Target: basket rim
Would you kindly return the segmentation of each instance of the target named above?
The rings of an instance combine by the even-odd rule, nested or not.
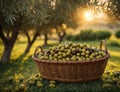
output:
[[[33,60],[36,62],[41,63],[39,62],[44,63],[48,63],[61,64],[69,64],[73,63],[71,64],[78,63],[92,63],[99,62],[104,60],[108,60],[106,59],[110,58],[110,54],[108,53],[107,52],[106,56],[98,59],[89,60],[85,60],[77,61],[79,60],[72,61],[70,60],[66,62],[65,60],[62,60],[58,62],[58,60],[41,60],[36,57],[34,56],[36,55],[32,55]]]

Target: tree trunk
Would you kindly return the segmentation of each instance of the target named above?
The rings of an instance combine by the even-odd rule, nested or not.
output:
[[[8,44],[10,45],[5,44],[4,46],[4,50],[2,54],[1,61],[4,62],[9,62],[10,60],[10,58],[13,46],[14,45],[10,44],[10,41]]]
[[[24,52],[25,55],[28,54],[33,44],[39,35],[39,32],[36,32],[35,35],[34,35],[32,40],[31,40],[29,35],[25,30],[26,37],[27,35],[28,43],[27,41],[27,46]]]
[[[63,36],[59,36],[59,43],[61,43],[62,42],[64,37]]]
[[[17,39],[17,37],[19,33],[20,26],[15,26],[15,30],[12,31],[12,33],[11,37],[7,38],[7,36],[6,38],[3,32],[2,25],[0,25],[0,37],[2,40],[4,45],[4,49],[1,57],[1,61],[4,62],[9,62],[10,60],[11,53],[15,43]]]
[[[44,34],[44,42],[43,46],[47,46],[48,44],[48,35],[46,34]]]
[[[1,26],[0,24],[0,37],[2,40],[4,44],[4,50],[2,54],[1,61],[4,62],[9,62],[10,61],[10,57],[12,52],[12,50],[14,46],[16,41],[19,34],[19,32],[21,28],[22,24],[22,20],[23,16],[20,16],[19,18],[14,25],[15,26],[10,26],[13,28],[11,36],[8,38],[4,35],[3,28],[2,24]]]
[[[60,32],[59,34],[58,32],[59,39],[59,43],[61,43],[63,41],[66,34],[65,32]]]
[[[2,62],[9,62],[10,61],[10,57],[12,52],[12,50],[16,41],[18,34],[18,30],[17,32],[13,32],[12,36],[13,35],[11,38],[12,39],[6,39],[6,36],[5,39],[2,39],[4,44],[4,48],[1,59]],[[3,33],[2,32],[2,34],[3,34]],[[3,36],[4,38],[4,35]]]
[[[33,44],[32,42],[28,42],[27,45],[26,50],[25,48],[24,54],[28,54]]]

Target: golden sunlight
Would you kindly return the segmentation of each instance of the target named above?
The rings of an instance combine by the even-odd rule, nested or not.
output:
[[[96,11],[92,9],[84,8],[81,8],[77,9],[74,13],[74,20],[76,23],[81,25],[82,23],[82,26],[84,22],[84,24],[88,23],[86,24],[90,23],[88,24],[98,23],[105,22],[107,20],[107,16],[102,10]]]
[[[94,21],[99,21],[104,20],[106,16],[105,15],[103,12],[95,12],[91,10],[88,11],[87,9],[85,12],[84,10],[83,16],[85,21],[90,21],[88,22],[92,21],[96,22]]]
[[[94,19],[94,15],[92,11],[86,11],[84,14],[85,20],[88,21],[92,21]]]

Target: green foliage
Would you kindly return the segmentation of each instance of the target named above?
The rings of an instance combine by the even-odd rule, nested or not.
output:
[[[2,22],[0,22],[1,25],[8,25],[6,26],[11,25],[16,25],[16,22],[17,24],[20,20],[21,22],[21,16],[23,18],[28,17],[29,14],[28,14],[30,10],[31,5],[30,7],[31,1],[29,0],[19,0],[21,1],[15,0],[11,0],[13,1],[7,0],[1,0],[0,3],[1,3],[0,6],[0,11],[1,17],[0,15],[0,20],[2,20]]]
[[[55,0],[55,6],[54,4],[53,9],[50,13],[51,17],[50,16],[50,21],[49,21],[51,25],[55,26],[53,27],[59,26],[63,23],[64,23],[70,26],[71,25],[75,25],[71,23],[73,23],[73,14],[75,10],[79,7],[79,8],[85,6],[86,6],[89,1],[90,0],[83,0],[85,1],[81,0]],[[52,3],[52,0],[51,1]]]
[[[119,47],[120,45],[117,41],[111,41],[107,44],[111,46],[115,46]]]
[[[65,36],[65,39],[70,40],[75,40],[72,38],[76,37],[71,34],[69,34]]]
[[[94,35],[95,37],[94,33],[92,29],[87,29],[85,30],[81,30],[80,34],[79,35],[79,40],[94,40]]]
[[[109,39],[111,35],[111,32],[107,30],[101,30],[93,32],[95,33],[96,39],[100,40],[105,39]]]
[[[24,27],[30,23],[36,28],[40,26],[42,26],[48,24],[54,26],[59,26],[59,24],[63,23],[63,22],[67,24],[71,24],[72,22],[72,15],[76,8],[84,6],[90,1],[88,0],[74,0],[76,1],[70,0],[19,0],[21,1],[15,0],[11,0],[13,1],[7,0],[1,0],[0,3],[0,24],[6,24],[13,25],[20,21],[22,21]],[[21,17],[22,17],[22,19],[18,19]],[[47,26],[48,28],[48,25]]]
[[[116,37],[119,38],[120,38],[120,30],[118,30],[115,34]]]
[[[72,35],[71,34],[66,36],[67,41],[68,40],[71,40],[76,41],[74,40],[79,41],[79,40],[83,41],[96,40],[109,39],[111,35],[111,32],[104,30],[98,30],[94,31],[91,29],[88,29],[84,30],[80,30],[82,31],[78,34],[74,36]]]

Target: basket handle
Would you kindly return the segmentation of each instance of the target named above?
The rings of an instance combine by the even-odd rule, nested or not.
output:
[[[37,57],[39,53],[38,50],[39,49],[40,49],[42,53],[43,50],[41,46],[37,46],[35,49],[34,54],[35,57]]]
[[[108,52],[106,42],[107,41],[103,40],[100,42],[100,47],[101,51],[104,43],[105,50],[105,53],[108,54]]]

